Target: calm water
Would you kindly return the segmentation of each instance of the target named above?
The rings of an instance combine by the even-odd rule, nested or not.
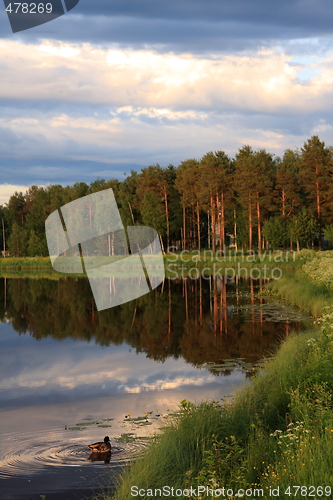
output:
[[[304,316],[295,308],[257,298],[256,294],[264,287],[262,280],[226,282],[220,279],[170,280],[151,293],[132,302],[98,313],[95,308],[88,281],[84,279],[2,279],[0,283],[0,420],[1,438],[0,461],[0,499],[23,500],[46,495],[46,500],[84,498],[105,484],[105,473],[110,483],[110,474],[117,475],[121,467],[147,445],[146,437],[151,437],[178,407],[180,400],[187,399],[196,402],[224,397],[233,393],[234,389],[250,379],[255,364],[272,350],[278,341],[285,337],[291,329],[303,328]],[[92,461],[87,444],[103,439],[108,434],[112,444],[111,460]]]

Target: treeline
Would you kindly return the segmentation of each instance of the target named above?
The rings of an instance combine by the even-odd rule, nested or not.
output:
[[[303,246],[316,245],[320,251],[323,246],[323,235],[333,242],[333,147],[327,147],[316,135],[306,141],[300,150],[285,150],[283,158],[275,157],[264,149],[254,150],[248,144],[240,148],[234,160],[222,151],[206,153],[201,160],[189,159],[184,161],[177,167],[170,165],[164,169],[157,164],[142,169],[140,173],[134,171],[122,181],[98,179],[89,185],[83,182],[78,182],[71,186],[52,185],[46,188],[32,186],[25,194],[16,192],[5,206],[0,206],[2,254],[14,256],[48,256],[45,232],[45,221],[48,215],[63,205],[81,197],[109,188],[113,188],[124,226],[141,224],[155,228],[161,236],[165,250],[173,246],[180,250],[210,248],[213,252],[228,247],[261,252],[270,248],[299,248]]]
[[[159,288],[137,299],[97,313],[89,282],[86,278],[65,280],[31,279],[0,279],[0,321],[10,321],[15,331],[21,334],[29,334],[37,340],[49,338],[60,341],[66,339],[79,340],[104,346],[128,344],[138,352],[144,352],[148,358],[162,362],[171,357],[175,359],[182,357],[189,363],[196,365],[208,360],[217,362],[222,359],[243,358],[248,362],[256,362],[269,352],[279,339],[283,338],[288,330],[287,318],[282,319],[280,311],[278,322],[266,321],[258,301],[259,317],[253,312],[245,315],[240,312],[228,313],[226,301],[227,293],[234,292],[234,285],[213,277],[208,280],[201,277],[197,280],[181,279],[166,283],[163,294]],[[247,295],[254,285],[253,280],[240,279],[237,284],[240,295],[238,305],[248,304]],[[293,329],[303,328],[297,323],[293,323]]]

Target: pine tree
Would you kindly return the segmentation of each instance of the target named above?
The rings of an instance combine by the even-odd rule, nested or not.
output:
[[[162,237],[164,237],[166,233],[165,219],[165,215],[164,208],[159,196],[153,191],[147,191],[144,195],[143,201],[141,207],[141,212],[144,225],[154,228],[158,233],[160,237],[161,242],[163,251],[164,251]]]
[[[28,242],[28,248],[27,252],[30,257],[41,256],[43,255],[42,246],[40,239],[32,229],[30,232],[30,236]]]
[[[262,226],[264,218],[264,214],[271,206],[274,175],[274,165],[272,155],[266,152],[264,149],[254,152],[250,146],[243,146],[236,155],[235,188],[238,200],[241,205],[246,212],[248,217],[249,243],[249,250],[252,251],[253,245],[253,230],[256,225],[257,229],[257,239],[259,252],[261,252],[263,247],[262,230]]]
[[[8,239],[8,251],[11,256],[18,257],[24,257],[28,255],[27,248],[27,232],[25,229],[15,222],[13,223],[11,233]]]
[[[247,215],[248,221],[248,243],[249,251],[252,251],[253,245],[253,224],[254,212],[256,205],[256,192],[255,169],[255,164],[256,162],[254,153],[252,149],[248,144],[240,148],[236,156],[234,184],[238,200]]]
[[[301,203],[301,188],[299,180],[300,164],[300,157],[299,152],[288,149],[284,153],[282,161],[277,164],[276,177],[276,187],[275,191],[277,203],[277,210],[284,220],[295,212]]]
[[[318,136],[312,136],[304,145],[301,149],[301,167],[300,178],[310,202],[309,207],[316,215],[318,231],[318,249],[322,250],[322,227],[329,208],[329,205],[333,198],[332,186],[333,164],[333,159],[332,152],[330,148],[325,147],[325,143],[320,141]]]
[[[136,195],[138,205],[141,209],[144,199],[145,193],[153,191],[157,195],[164,207],[165,227],[165,231],[163,231],[166,236],[167,248],[169,248],[170,242],[170,217],[169,210],[170,192],[169,173],[157,164],[156,165],[150,166],[141,170],[141,172],[138,176],[138,183]]]
[[[232,182],[233,164],[229,157],[222,151],[218,151],[214,153],[209,152],[201,159],[200,166],[200,191],[201,203],[209,211],[211,227],[212,245],[212,250],[214,254],[216,250],[216,237],[219,236],[220,247],[222,250],[225,246],[226,209],[231,199],[233,193],[232,189]]]
[[[272,207],[272,203],[275,168],[272,155],[263,149],[261,149],[255,153],[255,170],[253,173],[255,181],[256,209],[257,226],[258,248],[259,253],[261,253],[263,248],[262,227],[265,214]]]
[[[181,203],[183,215],[182,242],[182,247],[185,251],[187,243],[188,226],[196,223],[194,214],[196,213],[197,234],[197,247],[200,252],[201,245],[201,210],[199,193],[200,189],[200,184],[199,186],[200,179],[199,162],[194,159],[188,159],[188,160],[181,162],[177,170],[175,184],[178,191],[181,195]],[[190,219],[188,216],[188,211],[190,214]],[[187,223],[188,218],[190,224]]]

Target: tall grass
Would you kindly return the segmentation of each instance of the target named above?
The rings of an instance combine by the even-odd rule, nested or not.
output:
[[[24,257],[22,258],[8,257],[6,258],[0,258],[0,271],[8,269],[21,271],[19,270],[23,269],[52,269],[51,261],[49,257]]]
[[[332,476],[333,450],[333,406],[332,402],[333,374],[331,367],[333,352],[333,310],[324,317],[321,328],[291,336],[283,343],[274,358],[267,361],[263,370],[254,380],[253,384],[236,393],[235,399],[232,403],[224,405],[213,402],[196,406],[183,401],[181,415],[149,448],[143,460],[137,460],[120,480],[114,499],[123,500],[131,498],[131,486],[137,486],[145,491],[139,498],[151,498],[151,490],[167,485],[182,489],[206,484],[211,488],[261,488],[268,493],[270,487],[280,487],[281,498],[285,498],[285,492],[290,485],[301,485],[308,487],[330,486]],[[315,498],[332,496],[327,489],[322,495],[320,490],[312,491],[303,489],[296,495],[289,495],[295,498]],[[177,494],[168,498],[198,498],[195,494],[191,496]],[[204,491],[200,498],[208,498]]]
[[[314,283],[303,273],[297,273],[293,275],[287,274],[283,275],[281,279],[277,280],[273,280],[267,285],[267,289],[285,300],[307,311],[315,317],[321,317],[324,307],[333,304],[333,294],[324,283]]]

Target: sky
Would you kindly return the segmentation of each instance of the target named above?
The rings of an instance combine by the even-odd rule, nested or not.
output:
[[[46,24],[13,34],[2,1],[0,8],[0,204],[5,203],[16,190],[24,192],[31,185],[47,186],[51,184],[69,185],[82,181],[89,183],[98,178],[123,180],[126,174],[157,163],[163,167],[192,158],[200,159],[208,151],[224,150],[232,158],[245,143],[282,157],[285,148],[299,149],[313,135],[317,135],[330,147],[333,122],[333,3],[329,0],[141,0],[81,0],[70,12]]]

